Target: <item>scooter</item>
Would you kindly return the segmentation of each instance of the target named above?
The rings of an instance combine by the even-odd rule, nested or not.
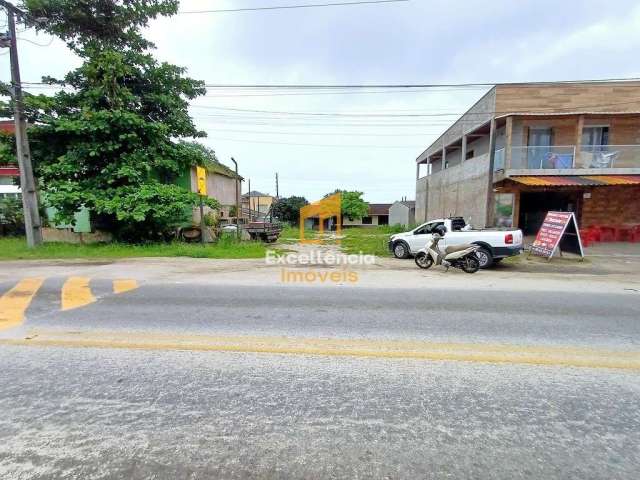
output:
[[[476,273],[480,267],[479,260],[475,252],[480,248],[478,245],[466,244],[446,247],[444,254],[438,246],[439,241],[443,238],[445,232],[434,232],[430,243],[424,248],[418,251],[415,257],[415,262],[417,266],[423,269],[429,269],[433,264],[445,266],[448,271],[449,266],[462,269],[466,273]]]

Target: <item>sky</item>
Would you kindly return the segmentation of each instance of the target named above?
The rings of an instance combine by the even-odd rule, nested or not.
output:
[[[601,1],[493,1],[456,1],[413,0],[396,3],[242,12],[184,14],[152,21],[145,35],[157,45],[156,58],[186,67],[189,76],[214,84],[434,84],[515,82],[640,77],[637,53],[640,49],[640,5],[633,1],[613,0],[604,7]],[[251,180],[251,189],[275,195],[275,173],[279,174],[280,196],[301,195],[312,201],[337,188],[362,191],[368,202],[387,203],[415,196],[415,158],[486,91],[486,87],[399,90],[373,88],[356,92],[352,90],[320,91],[210,88],[205,96],[194,101],[190,109],[197,125],[209,135],[203,142],[214,149],[222,162],[231,166],[230,157],[237,159],[241,175]],[[18,37],[23,81],[39,81],[43,75],[61,76],[80,63],[59,39],[25,30]],[[337,2],[333,0],[182,0],[181,11]],[[9,65],[7,51],[0,52],[0,79],[9,80]]]

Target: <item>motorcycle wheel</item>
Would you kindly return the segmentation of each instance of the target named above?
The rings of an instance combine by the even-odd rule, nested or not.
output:
[[[431,267],[433,264],[433,260],[430,255],[428,255],[423,252],[419,252],[415,257],[415,262],[417,266],[423,269],[427,269]]]
[[[461,267],[464,272],[469,273],[474,273],[478,271],[480,267],[480,263],[477,257],[473,256],[468,256],[462,260],[462,265]]]

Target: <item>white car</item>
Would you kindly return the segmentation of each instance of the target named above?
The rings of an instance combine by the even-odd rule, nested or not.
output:
[[[453,217],[445,219],[438,219],[427,222],[410,231],[391,235],[389,242],[389,248],[396,258],[408,258],[416,254],[420,249],[424,248],[431,239],[431,233],[436,226],[444,225],[446,229],[446,234],[439,244],[443,251],[446,246],[465,244],[475,244],[481,247],[476,253],[480,261],[480,268],[487,268],[506,257],[518,255],[523,248],[523,235],[521,230],[517,229],[500,230],[496,229],[473,230],[462,217]]]

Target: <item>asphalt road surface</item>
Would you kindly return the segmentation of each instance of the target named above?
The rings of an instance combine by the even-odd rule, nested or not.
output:
[[[638,479],[640,472],[640,294],[633,291],[611,294],[418,289],[208,286],[118,283],[109,280],[53,277],[15,286],[15,282],[0,283],[0,345],[0,479],[199,478],[521,478]]]

